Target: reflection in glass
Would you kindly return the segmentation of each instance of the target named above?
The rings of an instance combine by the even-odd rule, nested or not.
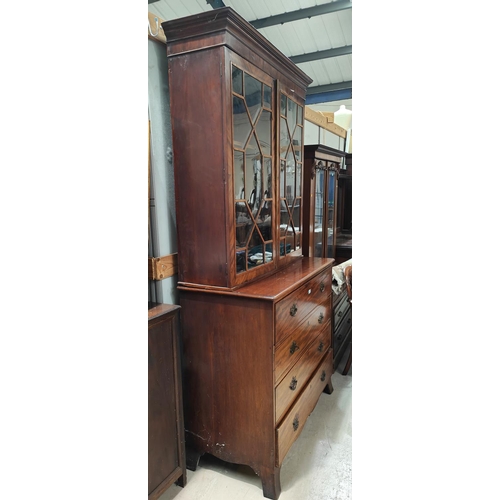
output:
[[[288,205],[291,205],[295,196],[295,164],[293,160],[290,162],[287,161],[286,172],[286,197]]]
[[[297,162],[296,167],[296,196],[300,196],[302,192],[302,164]]]
[[[324,215],[324,170],[317,170],[315,178],[315,203],[314,226],[314,257],[321,257],[323,254],[323,234],[322,227]]]
[[[262,197],[262,174],[261,157],[255,136],[255,134],[252,134],[245,153],[245,193],[248,204],[254,215],[257,213]]]
[[[244,177],[243,152],[238,151],[234,151],[234,191],[235,199],[245,199],[245,188]]]
[[[252,122],[253,124],[255,122],[260,110],[262,106],[262,83],[251,76],[245,73],[244,77],[245,93],[245,98],[249,111]]]
[[[280,105],[280,114],[286,116],[287,107],[286,103],[287,99],[285,95],[283,94],[281,94]]]
[[[271,109],[272,100],[271,87],[268,87],[270,86],[263,84],[264,91],[263,97],[264,107]]]
[[[290,131],[293,131],[297,122],[297,104],[293,101],[291,99],[287,99],[287,119]]]
[[[301,161],[302,159],[301,155],[302,151],[302,128],[298,126],[297,126],[294,133],[293,139],[293,143],[295,155],[298,161]]]
[[[233,128],[234,146],[243,149],[251,131],[251,124],[245,106],[243,99],[233,96]]]
[[[263,154],[268,155],[272,155],[271,148],[271,116],[272,116],[270,111],[263,110],[256,127],[257,134],[262,151]]]
[[[264,177],[265,197],[267,198],[271,198],[273,197],[272,188],[272,159],[270,158],[265,158],[264,161]]]
[[[292,218],[294,230],[294,232],[299,232],[301,229],[301,222],[300,218],[301,214],[301,201],[300,199],[296,199],[294,203],[293,213],[292,214]]]
[[[241,95],[243,94],[243,86],[242,79],[243,71],[238,68],[234,66],[232,66],[232,85],[233,91]]]
[[[233,92],[243,92],[244,99],[233,94],[233,127],[234,147],[245,151],[233,150],[234,162],[233,169],[236,222],[236,273],[244,272],[273,260],[273,230],[272,217],[273,195],[273,165],[272,156],[273,152],[272,111],[272,88],[233,66]]]
[[[298,104],[297,120],[297,124],[298,124],[302,125],[303,121],[303,107],[299,105]]]
[[[252,219],[249,214],[247,205],[243,202],[237,202],[236,205],[236,243],[237,247],[242,248],[246,246],[250,235],[253,229],[254,225]]]
[[[281,118],[280,121],[280,157],[285,159],[288,148],[290,141],[287,127],[285,118]]]

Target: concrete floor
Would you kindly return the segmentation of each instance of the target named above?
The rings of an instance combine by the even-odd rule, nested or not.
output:
[[[315,409],[308,419],[301,434],[286,456],[281,469],[281,486],[282,490],[279,500],[350,500],[352,496],[351,488],[352,438],[351,412],[352,408],[352,376],[350,372],[344,377],[338,372],[334,373],[332,379],[334,390],[332,395],[322,394]],[[198,468],[195,472],[187,470],[187,484],[184,489],[176,485],[171,486],[158,500],[263,500],[262,485],[259,477],[249,467],[224,462],[209,455],[203,455],[200,460]],[[344,367],[348,352],[340,363],[340,371]]]

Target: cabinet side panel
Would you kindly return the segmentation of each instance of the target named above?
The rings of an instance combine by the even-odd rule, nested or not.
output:
[[[187,442],[200,452],[208,452],[226,461],[248,465],[258,470],[262,464],[272,467],[275,454],[274,441],[273,307],[271,302],[211,294],[198,294],[194,292],[181,292],[181,321],[183,333],[185,398],[185,421]]]
[[[159,321],[155,320],[150,321],[148,336],[148,426],[149,430],[148,435],[148,492],[152,491],[165,479],[170,475],[179,464],[177,445],[177,427],[174,366],[173,335],[172,322],[171,317]]]
[[[169,58],[169,80],[171,100],[171,119],[172,123],[178,240],[178,265],[179,281],[217,286],[227,286],[226,261],[226,207],[225,200],[226,160],[224,156],[222,84],[223,72],[223,49],[217,48]]]

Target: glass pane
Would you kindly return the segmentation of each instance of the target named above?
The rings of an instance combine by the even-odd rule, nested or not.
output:
[[[295,196],[295,163],[293,157],[291,147],[289,153],[287,160],[286,171],[286,191],[285,195],[288,203],[290,206]]]
[[[297,117],[297,104],[293,101],[290,99],[288,99],[287,106],[287,119],[289,127],[289,128],[292,132],[295,128]]]
[[[263,95],[264,107],[271,109],[272,99],[271,87],[268,86],[264,84],[264,93]]]
[[[258,231],[255,229],[250,239],[248,254],[248,267],[250,268],[255,267],[264,263],[264,251],[265,247],[264,242],[261,237]]]
[[[280,107],[280,113],[285,116],[286,116],[287,107],[286,104],[287,99],[285,95],[281,94]]]
[[[234,66],[232,66],[232,85],[233,91],[237,93],[242,95],[243,93],[243,83],[242,79],[243,71],[238,68]]]
[[[236,202],[236,244],[237,248],[243,248],[247,246],[248,239],[254,227],[254,224],[248,212],[248,208],[245,202]]]
[[[314,226],[314,236],[313,240],[314,246],[314,256],[319,257],[323,256],[323,245],[322,241],[323,237],[324,202],[324,171],[319,170],[316,172],[315,191],[315,203]]]
[[[286,163],[283,159],[280,162],[280,192],[279,190],[280,197],[285,197],[285,179]]]
[[[249,110],[252,123],[254,123],[257,117],[262,106],[262,83],[251,76],[245,73],[244,79],[245,89],[245,99]]]
[[[335,171],[329,171],[328,190],[328,211],[327,236],[330,244],[332,244],[331,240],[333,237],[334,227],[334,223],[335,197],[334,195],[335,191],[335,178],[336,174]]]
[[[303,125],[303,107],[299,105],[297,105],[297,124],[302,125]]]
[[[257,135],[263,154],[270,155],[272,154],[271,143],[271,112],[264,110],[261,115],[259,119],[256,127]]]
[[[302,200],[299,199],[295,200],[292,216],[293,225],[294,231],[296,233],[301,231],[301,201]]]
[[[302,128],[297,126],[293,137],[293,143],[295,155],[298,161],[302,161]]]
[[[290,217],[285,200],[281,200],[280,207],[280,236],[284,236],[286,234],[287,230],[290,221]]]
[[[260,231],[264,240],[268,241],[272,240],[272,219],[271,221],[272,202],[263,200],[262,200],[259,213],[257,217],[257,224]]]
[[[234,191],[235,199],[245,199],[244,186],[244,176],[243,153],[238,151],[234,151]]]
[[[302,164],[297,162],[296,167],[296,191],[295,195],[298,196],[302,196]]]
[[[265,158],[264,161],[264,177],[265,197],[268,198],[273,198],[272,187],[272,159],[270,158]]]
[[[246,110],[243,99],[233,96],[233,130],[234,146],[243,149],[251,131],[251,126],[247,111]]]
[[[286,152],[287,152],[290,141],[286,123],[286,119],[282,118],[280,120],[280,157],[282,158],[286,157]]]
[[[256,142],[255,134],[252,134],[245,153],[245,193],[248,204],[254,216],[257,212],[263,195],[262,188],[262,175],[261,156]]]
[[[247,251],[243,249],[236,252],[236,266],[237,274],[241,272],[246,271]]]

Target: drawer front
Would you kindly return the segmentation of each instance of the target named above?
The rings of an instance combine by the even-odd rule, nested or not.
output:
[[[329,268],[324,272],[313,278],[294,292],[277,303],[276,308],[276,335],[275,344],[277,345],[293,331],[311,312],[316,306],[323,303],[327,297],[330,297],[332,292],[331,285],[331,269]]]
[[[305,386],[312,374],[318,366],[324,355],[329,350],[331,343],[331,332],[330,325],[326,325],[322,332],[309,344],[299,362],[294,365],[276,388],[276,422],[279,422],[288,408],[289,408]]]
[[[333,346],[335,354],[338,348],[340,347],[347,336],[352,326],[352,315],[350,309],[345,316],[343,321],[338,328],[338,332],[337,330],[334,334]]]
[[[283,421],[276,430],[276,441],[277,445],[276,462],[277,466],[281,465],[286,455],[293,443],[300,434],[307,418],[313,410],[322,392],[332,375],[332,353],[329,351],[309,381],[306,387],[300,397],[292,407]]]
[[[333,314],[333,318],[334,330],[338,328],[346,314],[350,309],[350,303],[348,300],[348,298],[346,294],[345,296],[340,303],[335,309],[335,310]]]
[[[299,327],[294,330],[275,350],[275,383],[278,383],[286,372],[299,360],[309,344],[325,327],[331,328],[331,311],[329,298],[327,298],[323,304],[316,307],[302,323]]]

